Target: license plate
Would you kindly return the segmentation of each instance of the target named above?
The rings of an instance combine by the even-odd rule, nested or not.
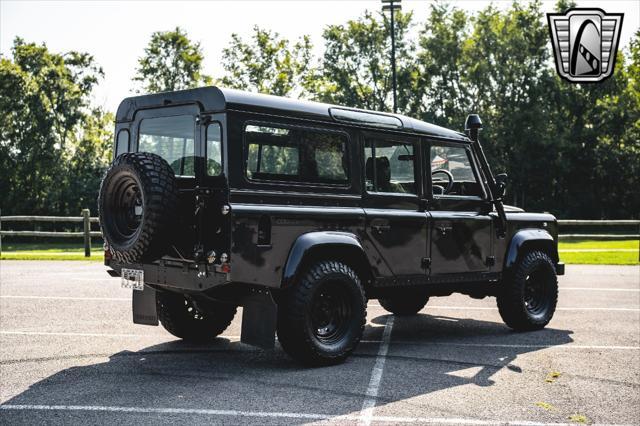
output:
[[[144,287],[144,270],[129,269],[123,268],[121,271],[121,288],[128,288],[139,291],[143,291]]]

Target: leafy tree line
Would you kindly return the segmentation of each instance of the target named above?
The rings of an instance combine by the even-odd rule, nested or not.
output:
[[[0,206],[3,214],[66,214],[79,215],[82,208],[95,205],[96,193],[105,165],[109,162],[112,140],[113,114],[90,106],[89,94],[103,73],[90,54],[75,52],[59,54],[50,52],[44,45],[40,46],[17,38],[12,49],[12,59],[0,58]]]
[[[460,131],[468,112],[480,113],[486,126],[481,136],[494,171],[506,171],[510,177],[508,202],[533,210],[548,210],[563,218],[637,218],[640,213],[640,193],[637,189],[640,162],[640,31],[636,33],[628,49],[618,53],[615,74],[602,84],[569,84],[556,76],[545,18],[538,1],[525,4],[514,2],[506,11],[489,6],[475,15],[443,3],[432,4],[421,22],[409,13],[397,13],[395,26],[399,112]],[[113,115],[90,106],[89,95],[102,73],[90,55],[74,52],[59,54],[17,38],[10,58],[0,58],[0,206],[7,213],[77,214],[81,207],[94,208],[100,177],[110,160]],[[357,19],[324,28],[324,54],[315,58],[309,36],[290,41],[277,33],[256,27],[247,40],[233,33],[229,46],[222,51],[223,75],[217,80],[204,74],[202,49],[181,29],[153,34],[132,80],[140,93],[174,90],[210,84],[377,110],[391,110],[390,24],[386,16],[367,12]],[[571,4],[560,0],[556,9],[565,11]]]

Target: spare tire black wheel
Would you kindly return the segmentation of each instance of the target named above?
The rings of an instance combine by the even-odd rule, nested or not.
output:
[[[119,155],[106,172],[101,184],[98,201],[98,209],[103,236],[114,259],[122,263],[136,263],[155,260],[165,253],[171,238],[170,230],[175,222],[178,200],[178,192],[175,175],[168,163],[161,157],[153,153],[139,152]]]

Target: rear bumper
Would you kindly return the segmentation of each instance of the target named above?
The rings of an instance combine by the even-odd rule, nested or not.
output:
[[[212,288],[226,284],[230,282],[230,274],[216,272],[208,268],[204,270],[197,269],[194,265],[190,267],[179,267],[162,265],[158,263],[144,264],[119,264],[111,260],[108,266],[114,270],[107,272],[113,276],[120,276],[122,268],[136,269],[144,271],[144,278],[145,284],[177,290],[182,290],[192,292],[199,292],[208,290]]]
[[[565,273],[565,264],[562,262],[558,262],[556,265],[556,275],[564,275]]]

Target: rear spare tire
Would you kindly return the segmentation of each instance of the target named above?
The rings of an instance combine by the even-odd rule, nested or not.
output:
[[[161,157],[153,153],[139,152],[119,155],[106,173],[101,184],[98,201],[98,209],[103,236],[114,259],[122,263],[136,263],[155,260],[164,254],[171,237],[169,230],[176,217],[178,193],[175,175],[168,163]]]

